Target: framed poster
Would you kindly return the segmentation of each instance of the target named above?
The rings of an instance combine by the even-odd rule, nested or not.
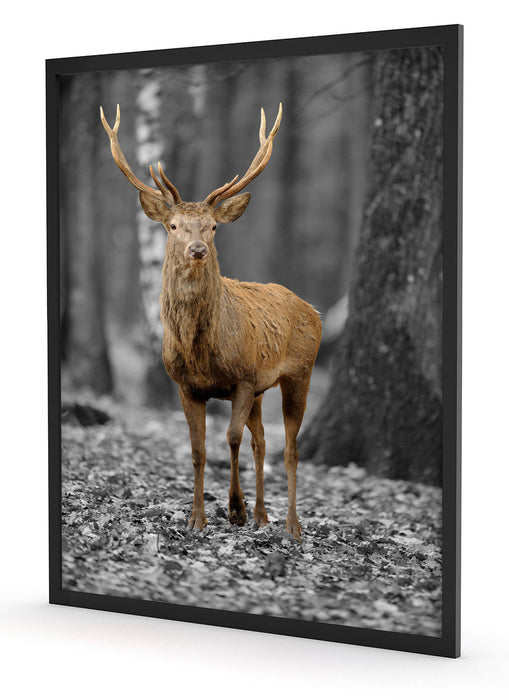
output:
[[[459,610],[462,28],[456,25],[426,28],[47,60],[50,575],[50,602],[55,603],[453,657],[459,655]]]

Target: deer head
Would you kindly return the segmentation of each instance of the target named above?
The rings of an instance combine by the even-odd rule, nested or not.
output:
[[[239,175],[212,192],[201,202],[183,202],[177,189],[166,176],[158,162],[159,179],[150,165],[150,173],[157,189],[146,185],[136,177],[127,162],[118,142],[118,131],[120,123],[120,109],[118,104],[115,123],[112,129],[105,118],[102,107],[100,107],[100,115],[103,126],[109,136],[112,155],[119,168],[131,183],[139,192],[140,203],[145,213],[150,219],[161,222],[168,232],[168,241],[173,259],[188,267],[198,268],[206,264],[209,257],[217,257],[213,243],[217,224],[233,222],[243,214],[252,196],[248,193],[238,194],[263,171],[271,156],[274,138],[279,128],[282,116],[282,106],[280,102],[277,118],[267,137],[265,114],[262,107],[259,135],[260,146],[246,173],[239,179]]]

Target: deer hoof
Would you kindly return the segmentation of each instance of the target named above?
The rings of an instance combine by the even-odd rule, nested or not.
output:
[[[297,516],[288,516],[286,523],[286,532],[292,535],[295,540],[299,542],[301,541],[301,528]]]
[[[207,520],[204,513],[195,513],[193,512],[190,519],[188,524],[188,528],[191,529],[202,531],[207,524]]]
[[[229,507],[229,520],[230,524],[241,526],[245,525],[247,519],[245,505],[243,501],[235,499],[235,502],[230,502]]]
[[[264,507],[259,509],[255,507],[254,514],[254,523],[260,527],[263,527],[267,525],[269,521]]]

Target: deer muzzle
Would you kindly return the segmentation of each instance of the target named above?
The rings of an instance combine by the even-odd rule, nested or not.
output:
[[[192,242],[188,245],[186,249],[185,254],[191,261],[199,261],[204,260],[207,256],[209,252],[208,246],[202,241],[197,240]]]

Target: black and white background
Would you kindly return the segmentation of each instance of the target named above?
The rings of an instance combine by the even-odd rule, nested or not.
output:
[[[61,187],[62,471],[63,589],[433,636],[441,635],[442,331],[442,246],[443,56],[439,46],[413,49],[190,65],[148,70],[78,74],[62,80],[60,136]],[[251,521],[246,528],[229,527],[225,508],[229,477],[229,450],[225,439],[230,403],[209,402],[205,495],[209,524],[201,536],[185,528],[192,508],[193,476],[188,431],[174,385],[162,367],[159,297],[167,231],[140,212],[137,193],[117,169],[97,113],[101,103],[110,115],[121,104],[120,142],[128,161],[142,178],[159,158],[186,200],[199,200],[250,161],[256,148],[260,104],[265,105],[270,123],[281,100],[284,116],[269,165],[250,187],[254,200],[240,221],[218,229],[216,240],[222,273],[239,279],[284,284],[323,312],[324,334],[299,442],[298,501],[304,535],[300,544],[285,535],[286,477],[283,461],[284,432],[279,388],[267,391],[262,409],[267,443],[265,486],[270,525],[261,530],[252,523],[255,477],[248,435],[242,444],[241,477]]]
[[[310,692],[354,692],[359,696],[401,697],[411,692],[416,697],[445,697],[460,690],[465,697],[477,697],[481,692],[504,697],[507,617],[504,598],[507,569],[504,552],[506,474],[504,397],[507,392],[504,364],[507,333],[504,320],[506,238],[502,235],[504,216],[507,94],[502,90],[505,28],[498,3],[486,3],[482,8],[456,3],[428,3],[426,8],[392,1],[382,6],[371,3],[331,11],[327,4],[315,4],[317,11],[302,16],[286,7],[258,6],[255,22],[238,22],[240,8],[227,8],[213,19],[204,11],[189,21],[188,7],[173,8],[171,22],[156,21],[154,14],[131,7],[90,6],[75,19],[61,3],[11,8],[10,28],[3,46],[6,108],[2,113],[4,139],[3,198],[6,219],[2,283],[3,314],[10,335],[2,347],[5,393],[3,545],[5,566],[2,587],[4,683],[17,697],[31,697],[35,688],[64,697],[72,686],[74,697],[108,697],[122,692],[128,698],[143,692],[187,692],[191,676],[195,686],[215,697],[231,682],[243,684],[245,695],[254,696],[262,671],[265,686],[301,697]],[[454,662],[389,652],[210,628],[81,610],[46,607],[46,595],[45,351],[44,268],[44,93],[42,61],[47,57],[234,41],[458,22],[467,24],[465,231],[465,329],[464,492],[465,496],[463,618],[464,659]],[[194,671],[198,657],[203,674],[200,681]],[[160,16],[166,17],[167,5],[159,6]]]

